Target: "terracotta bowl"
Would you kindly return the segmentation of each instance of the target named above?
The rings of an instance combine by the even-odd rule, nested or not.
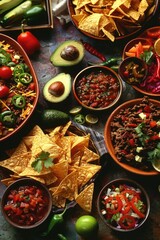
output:
[[[140,167],[142,168],[135,167],[126,163],[119,161],[115,153],[115,147],[113,144],[111,137],[111,125],[115,116],[118,115],[121,110],[129,108],[133,106],[140,106],[138,105],[142,102],[142,98],[137,98],[139,99],[128,100],[130,101],[125,102],[117,107],[111,114],[108,119],[105,125],[104,132],[104,137],[106,146],[110,155],[115,162],[116,163],[121,167],[126,170],[135,174],[146,176],[153,176],[159,174],[159,172],[151,168],[149,171],[149,169],[143,170],[141,170],[145,168]],[[150,99],[149,98],[149,102],[159,107],[160,106],[160,102],[158,100]]]
[[[34,112],[38,102],[39,94],[39,89],[38,80],[35,71],[31,62],[28,56],[19,43],[12,38],[4,34],[0,34],[0,42],[4,41],[6,43],[10,45],[17,53],[21,55],[24,62],[28,67],[29,68],[29,72],[32,76],[32,82],[34,85],[34,91],[35,95],[34,100],[32,104],[34,106],[30,109],[29,113],[20,123],[13,127],[12,131],[8,131],[7,134],[2,134],[2,136],[0,138],[0,142],[4,141],[9,139],[19,131],[25,127],[28,121]],[[29,87],[27,91],[30,91]],[[29,85],[25,87],[27,88]],[[6,99],[2,99],[2,101],[4,100]],[[1,115],[1,110],[0,113]],[[14,83],[14,80],[13,81]]]
[[[122,57],[123,60],[127,61],[129,60],[125,60],[126,58],[131,57],[136,57],[141,58],[138,56],[134,56],[133,53],[134,52],[128,53],[130,51],[128,50],[134,47],[140,42],[141,42],[143,46],[144,44],[146,47],[147,48],[143,50],[147,50],[148,47],[153,47],[153,41],[149,38],[145,37],[145,35],[142,35],[142,37],[135,38],[128,42],[125,46],[123,50]],[[141,85],[139,84],[135,84],[137,85],[132,85],[133,88],[138,92],[144,95],[147,95],[151,97],[160,97],[160,93],[156,93],[150,91],[148,86],[148,91],[146,87],[139,86]],[[120,68],[122,67],[124,63],[122,61],[122,66]],[[146,79],[147,77],[149,73],[147,74],[146,75]],[[119,72],[121,72],[121,69],[119,69]],[[149,65],[147,64],[148,65],[148,69],[149,69]],[[150,86],[150,88],[152,87],[154,86]],[[144,80],[145,82],[145,79]]]
[[[147,23],[151,20],[157,11],[158,7],[158,0],[155,0],[154,3],[154,8],[152,12],[152,13],[147,16],[146,15],[145,21],[143,18],[141,22],[141,23],[133,25],[131,24],[132,20],[124,22],[118,21],[117,21],[116,25],[118,29],[121,34],[116,34],[115,39],[116,40],[122,40],[130,37],[136,34],[142,30],[142,28],[144,28],[146,24]],[[108,40],[110,39],[106,36],[96,36],[92,34],[88,31],[87,32],[82,30],[78,28],[78,24],[77,19],[72,16],[75,15],[75,7],[72,0],[67,0],[67,3],[68,9],[72,22],[77,29],[82,33],[88,37],[99,40]],[[90,13],[88,8],[88,14]],[[82,7],[83,9],[83,4]],[[77,17],[78,19],[78,14]],[[125,28],[124,26],[125,24]],[[98,10],[98,7],[97,8]],[[94,10],[93,11],[94,13]]]
[[[122,94],[122,82],[117,73],[110,68],[105,66],[89,66],[91,67],[87,67],[79,72],[76,76],[73,81],[73,93],[75,98],[80,105],[85,108],[89,110],[95,111],[99,111],[106,110],[114,106],[119,100]],[[109,99],[107,101],[107,98],[103,99],[102,96],[106,95],[106,89],[102,88],[102,82],[99,82],[99,79],[96,84],[92,84],[90,80],[88,81],[90,82],[86,82],[86,80],[90,74],[94,74],[96,75],[100,73],[104,74],[104,76],[110,76],[110,78],[106,78],[103,83],[104,86],[110,86],[110,89],[113,85],[117,86],[114,88],[116,89],[112,88],[112,92]],[[99,98],[99,103],[95,103],[98,102],[94,99],[92,99],[92,96],[95,96],[96,92],[95,88],[99,89],[100,93],[96,96]],[[85,85],[81,86],[79,85],[82,81],[82,79],[85,79]],[[87,91],[83,91],[85,86],[86,90],[87,88]],[[114,83],[110,81],[114,79]],[[87,101],[89,97],[91,100]],[[91,92],[92,90],[92,94],[90,94]]]
[[[52,209],[52,197],[47,187],[39,182],[30,178],[22,178],[18,180],[17,180],[8,186],[5,190],[2,196],[1,206],[1,210],[3,215],[7,222],[13,226],[14,227],[20,229],[28,230],[29,229],[33,229],[38,227],[47,220]],[[43,203],[44,207],[41,211],[41,217],[38,216],[37,211],[40,206],[38,203],[35,207],[34,205],[34,210],[30,211],[29,211],[29,213],[32,217],[32,213],[34,219],[33,223],[24,219],[22,216],[26,214],[27,216],[27,209],[22,212],[17,218],[16,214],[12,212],[12,210],[6,210],[6,206],[9,208],[9,200],[8,196],[15,190],[17,190],[18,191],[21,187],[21,192],[23,187],[26,187],[27,185],[27,189],[35,187],[36,188],[37,188],[36,192],[40,191],[42,192],[37,196],[37,202],[40,198],[46,201]],[[21,205],[23,204],[27,204],[27,201],[23,201],[21,201]],[[15,210],[18,215],[18,211],[19,207],[15,207],[16,210]],[[13,213],[10,216],[7,211],[9,211]],[[31,201],[28,201],[30,205],[29,210],[30,210],[31,206]],[[29,193],[26,193],[26,199],[28,194],[29,197]],[[17,202],[19,201],[20,202],[17,196]],[[34,197],[35,195],[36,197],[37,193],[35,193]],[[16,200],[14,200],[15,202],[15,206],[16,204]],[[12,215],[14,219],[11,218]],[[23,206],[21,209],[24,209]],[[33,194],[30,195],[33,196]],[[8,201],[8,205],[5,204],[7,204]],[[10,201],[11,203],[11,198]]]
[[[150,200],[148,195],[144,188],[137,182],[127,178],[120,178],[111,181],[106,184],[100,191],[98,195],[97,202],[97,204],[98,212],[101,218],[106,225],[108,227],[115,231],[126,233],[136,230],[142,226],[146,221],[150,212]],[[128,225],[125,226],[121,225],[121,219],[116,222],[111,222],[107,220],[106,209],[103,201],[107,201],[107,198],[104,200],[104,196],[111,194],[110,189],[112,189],[114,193],[113,186],[118,189],[116,190],[117,194],[119,194],[118,190],[120,186],[122,187],[120,191],[121,192],[121,196],[123,196],[123,190],[127,192],[127,188],[129,189],[127,194],[129,194],[130,189],[138,190],[140,193],[140,198],[145,206],[144,216],[142,218],[141,214],[139,219],[135,217],[136,225],[135,223],[132,227],[132,220]],[[117,208],[118,214],[119,212],[122,218],[125,214],[123,211],[127,211],[127,206],[123,209],[121,209],[121,204],[119,201],[119,205]],[[129,202],[133,202],[134,198],[134,196],[132,201],[130,198]],[[125,201],[123,201],[122,206],[125,205]],[[132,212],[136,213],[136,209]],[[126,195],[128,199],[129,195]],[[129,215],[129,211],[128,213],[126,215]],[[132,211],[132,208],[129,210]],[[107,207],[109,207],[108,204]]]

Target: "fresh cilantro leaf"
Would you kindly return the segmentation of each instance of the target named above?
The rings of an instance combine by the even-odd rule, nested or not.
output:
[[[48,168],[52,166],[53,166],[53,159],[49,157],[50,153],[48,152],[42,151],[37,157],[35,160],[36,161],[33,161],[31,165],[35,170],[36,171],[40,173],[42,171],[43,167]]]
[[[143,129],[145,128],[145,123],[143,122],[139,124],[135,129],[136,132],[139,138],[139,139],[144,147],[145,144],[147,139],[148,141],[149,137],[149,136],[143,133]]]
[[[149,152],[148,151],[149,160],[153,161],[154,160],[160,159],[160,149],[158,145],[156,146],[158,147],[153,150]]]
[[[152,49],[150,49],[148,50],[143,52],[140,57],[142,57],[140,58],[146,62],[146,63],[150,65],[153,61],[153,58],[154,54]]]

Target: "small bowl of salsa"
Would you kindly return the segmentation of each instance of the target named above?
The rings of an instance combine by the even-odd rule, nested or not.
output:
[[[37,227],[46,221],[52,209],[52,198],[50,193],[46,186],[35,180],[30,178],[22,178],[17,180],[8,186],[5,190],[2,197],[1,206],[1,210],[3,215],[7,222],[8,222],[14,227],[21,229],[32,229]]]
[[[115,71],[108,67],[104,66],[89,66],[79,72],[74,79],[73,84],[73,93],[75,98],[80,105],[85,108],[89,110],[95,111],[99,111],[106,110],[114,106],[119,100],[121,96],[122,92],[122,82],[118,75]]]

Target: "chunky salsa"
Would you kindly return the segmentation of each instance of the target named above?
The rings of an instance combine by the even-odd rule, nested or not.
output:
[[[121,184],[117,187],[113,185],[104,192],[101,197],[101,212],[102,214],[105,218],[107,222],[113,226],[118,228],[127,230],[128,229],[132,229],[138,226],[141,221],[145,218],[146,210],[146,206],[142,198],[142,193],[140,189],[138,188],[132,187],[125,184]]]
[[[34,82],[30,70],[28,66],[22,57],[17,50],[16,50],[9,44],[5,41],[0,41],[0,139],[7,135],[11,132],[15,130],[26,118],[30,113],[33,107],[33,105],[36,95]]]
[[[32,225],[41,220],[44,216],[48,208],[48,204],[49,202],[48,198],[43,191],[43,190],[36,186],[29,186],[25,185],[27,186],[21,186],[16,189],[11,190],[7,197],[7,200],[4,206],[4,210],[9,218],[15,223],[22,226],[28,226]]]
[[[120,87],[117,78],[110,74],[111,73],[107,74],[102,71],[101,71],[97,73],[92,72],[87,76],[82,77],[77,83],[76,88],[76,92],[78,97],[83,104],[89,107],[94,108],[104,108],[108,106],[113,103],[114,100],[116,99],[119,92]]]

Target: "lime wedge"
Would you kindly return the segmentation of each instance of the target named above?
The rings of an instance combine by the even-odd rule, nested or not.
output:
[[[152,165],[155,170],[159,172],[160,172],[160,159],[156,159],[152,161]]]
[[[98,117],[92,114],[87,114],[85,117],[86,122],[90,124],[96,124],[98,121],[99,120]]]
[[[81,112],[82,108],[82,106],[76,106],[72,108],[69,112],[71,114],[75,115]]]
[[[160,55],[160,38],[159,38],[155,41],[154,46],[155,51],[159,57]]]

